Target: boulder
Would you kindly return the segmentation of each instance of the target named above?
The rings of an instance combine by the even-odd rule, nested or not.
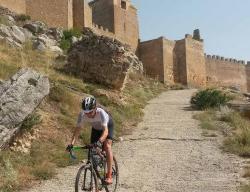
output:
[[[45,51],[47,49],[45,44],[42,42],[37,40],[33,42],[33,49],[40,51]]]
[[[118,41],[108,37],[104,36],[99,36],[94,33],[89,29],[85,29],[83,33],[84,34],[81,40],[75,43],[70,49],[68,53],[68,61],[65,67],[65,71],[69,73],[79,77],[86,81],[93,82],[101,84],[117,89],[122,89],[126,79],[127,75],[131,70],[142,73],[143,71],[143,66],[135,54],[128,49],[127,49],[125,45]]]
[[[20,28],[20,29],[23,33],[25,37],[26,40],[31,40],[34,36],[33,35],[28,29],[24,28]]]
[[[64,54],[63,53],[63,50],[61,48],[57,46],[51,46],[50,48],[49,46],[49,50],[60,55]]]
[[[1,17],[5,20],[7,25],[12,26],[10,25],[15,25],[15,23],[16,23],[14,18],[12,16],[8,15],[2,15]]]
[[[10,30],[11,28],[10,32],[13,39],[15,41],[18,43],[22,44],[23,43],[26,41],[26,38],[20,27],[14,25],[14,26],[11,27]]]
[[[79,41],[80,40],[82,40],[74,36],[72,36],[71,41],[72,45],[73,44]]]
[[[47,29],[46,25],[42,22],[38,21],[34,21],[30,22],[24,25],[23,28],[27,28],[29,30],[34,34],[44,33]]]
[[[5,37],[4,40],[5,43],[12,47],[19,48],[21,49],[22,47],[23,46],[19,43],[13,40],[12,37]]]
[[[45,96],[49,94],[49,82],[48,78],[30,69],[22,69],[8,80],[3,82],[0,86],[0,149],[6,146],[19,130],[20,125],[27,116],[31,114],[40,103]]]
[[[57,42],[54,40],[49,38],[47,35],[43,34],[41,35],[40,35],[37,37],[37,41],[39,41],[43,43],[43,45],[44,43],[46,47],[49,47],[57,45]]]
[[[1,24],[0,24],[0,35],[4,37],[11,37],[10,29],[11,28],[5,25]]]
[[[41,51],[50,50],[57,53],[61,53],[63,52],[57,45],[57,41],[54,40],[49,38],[47,35],[43,34],[41,35],[39,35],[33,42],[33,49],[35,49]]]
[[[51,38],[52,38],[57,41],[60,41],[63,36],[63,29],[59,28],[49,28],[47,32],[45,33]]]

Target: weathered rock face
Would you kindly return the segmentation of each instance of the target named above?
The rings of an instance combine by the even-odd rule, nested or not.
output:
[[[0,15],[8,15],[14,17],[17,15],[15,13],[11,11],[7,8],[0,6]]]
[[[65,66],[65,71],[81,78],[86,81],[98,83],[106,85],[116,89],[121,89],[123,86],[128,72],[132,70],[143,72],[143,66],[135,54],[129,51],[123,44],[116,40],[109,38],[110,37],[99,36],[95,34],[89,29],[85,29],[84,34],[81,41],[77,42],[73,45],[69,51],[68,56],[68,62]]]
[[[22,26],[16,21],[18,16],[18,15],[12,12],[5,8],[0,7],[0,17],[5,19],[3,20],[8,21],[3,24],[0,24],[0,42],[4,42],[11,46],[22,49],[24,43],[30,40],[33,44],[33,48],[37,50],[42,51],[49,50],[56,53],[60,55],[61,54],[63,53],[62,49],[58,46],[60,41],[63,36],[63,29],[61,28],[48,28],[45,23],[38,21],[26,21],[24,25]]]
[[[48,78],[36,72],[29,69],[22,69],[11,78],[11,79],[0,84],[0,149],[5,146],[19,129],[20,125],[25,118],[32,113],[42,100],[45,96],[49,94],[49,82]]]

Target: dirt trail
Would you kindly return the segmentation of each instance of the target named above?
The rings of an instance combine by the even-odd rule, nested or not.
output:
[[[119,162],[120,170],[120,185],[119,192],[216,192],[236,192],[239,185],[239,172],[240,170],[239,159],[233,155],[222,153],[219,147],[219,143],[216,138],[210,138],[201,136],[201,131],[198,127],[198,121],[194,120],[192,117],[195,112],[189,109],[189,100],[194,90],[183,90],[179,91],[169,91],[162,94],[157,98],[150,101],[149,105],[145,108],[145,116],[143,121],[133,133],[132,135],[125,137],[123,142],[116,144],[114,148],[115,153]],[[27,192],[73,192],[74,179],[78,167],[70,167],[59,171],[60,173],[57,178],[43,183]]]

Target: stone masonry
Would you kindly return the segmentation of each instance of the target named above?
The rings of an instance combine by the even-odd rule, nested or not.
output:
[[[140,43],[139,54],[144,66],[144,71],[149,75],[165,83],[179,83],[191,87],[221,86],[234,87],[244,92],[250,92],[250,62],[246,65],[244,61],[239,61],[235,59],[218,56],[213,55],[213,56],[204,54],[204,47],[203,40],[200,36],[199,30],[194,30],[194,36],[187,34],[184,39],[174,41],[161,37],[157,39],[146,41]]]
[[[204,53],[203,47],[203,43],[199,41],[195,40],[189,34],[184,39],[177,41],[172,41],[165,38],[161,37],[157,39],[144,42],[140,44],[139,54],[142,61],[144,65],[145,72],[155,78],[157,78],[161,81],[167,83],[179,83],[190,86],[199,87],[206,85],[206,73]]]
[[[118,39],[118,40],[131,46],[132,50],[135,52],[138,46],[139,32],[139,28],[137,16],[137,9],[131,4],[130,0],[91,0],[89,4],[87,0],[0,0],[0,6],[6,7],[15,12],[29,15],[32,19],[42,21],[46,23],[51,27],[63,27],[64,29],[77,28],[81,29],[85,27],[94,29],[96,33]]]

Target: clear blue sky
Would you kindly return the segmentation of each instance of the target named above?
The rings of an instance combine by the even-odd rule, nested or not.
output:
[[[142,41],[157,38],[164,35],[168,39],[175,40],[182,39],[186,33],[192,34],[194,29],[199,28],[203,39],[205,40],[205,52],[208,54],[213,54],[228,57],[230,57],[241,60],[250,60],[250,0],[173,0],[132,0],[133,4],[138,8],[138,13],[140,25],[140,36]]]

